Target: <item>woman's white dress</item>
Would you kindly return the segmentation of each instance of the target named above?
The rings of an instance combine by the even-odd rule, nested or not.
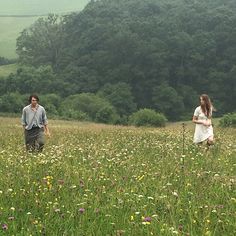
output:
[[[208,139],[209,137],[213,136],[213,129],[212,125],[208,126],[204,126],[203,124],[196,124],[195,129],[194,138],[193,142],[195,143],[199,143],[204,141]],[[194,112],[194,116],[198,118],[198,120],[208,120],[207,116],[202,112],[201,106],[200,106],[196,108]]]

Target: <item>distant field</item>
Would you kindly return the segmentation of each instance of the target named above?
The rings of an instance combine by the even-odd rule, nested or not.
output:
[[[15,51],[16,47],[16,39],[24,28],[29,27],[39,16],[31,17],[7,17],[5,16],[22,15],[45,15],[49,13],[54,13],[61,14],[74,11],[81,11],[90,0],[59,0],[61,1],[53,0],[22,0],[0,1],[0,30],[1,34],[0,41],[0,56],[8,58],[16,58],[17,56]]]
[[[52,13],[61,13],[73,11],[79,11],[83,9],[85,5],[90,1],[88,0],[59,0],[61,1],[55,0],[14,0],[6,1],[0,0],[0,15],[33,15],[31,14],[38,15]]]
[[[0,78],[3,77],[7,76],[12,73],[15,73],[17,69],[18,65],[16,64],[12,64],[10,65],[6,65],[0,66]]]
[[[1,34],[0,41],[0,56],[8,58],[16,58],[16,54],[15,49],[16,51],[16,39],[24,28],[28,27],[39,17],[0,17],[0,30]]]

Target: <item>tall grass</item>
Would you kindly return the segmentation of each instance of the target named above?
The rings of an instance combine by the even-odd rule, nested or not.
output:
[[[197,147],[192,144],[192,126],[185,127],[185,150],[183,150],[182,126],[177,126],[158,129],[146,128],[119,127],[72,122],[56,121],[50,121],[52,137],[48,139],[43,153],[38,155],[25,153],[23,145],[23,133],[19,123],[19,119],[0,118],[0,141],[1,145],[0,156],[1,165],[0,172],[0,219],[2,234],[15,235],[146,235],[236,235],[235,216],[236,211],[235,170],[236,147],[235,142],[236,134],[234,129],[222,130],[216,129],[217,136],[216,145],[207,151],[202,147]]]

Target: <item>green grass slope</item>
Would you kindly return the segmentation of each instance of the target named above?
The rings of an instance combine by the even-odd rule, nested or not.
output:
[[[39,15],[45,15],[49,13],[55,13],[60,14],[67,13],[73,11],[81,11],[90,0],[62,0],[58,1],[54,0],[12,0],[10,1],[0,1],[0,30],[1,34],[0,41],[0,56],[8,58],[16,58],[17,56],[15,51],[16,47],[16,39],[20,33],[23,29],[28,27],[37,19]],[[37,15],[33,17],[12,17],[18,15]]]
[[[0,17],[0,32],[4,32],[1,34],[0,41],[0,56],[10,58],[15,58],[16,56],[16,51],[15,53],[16,45],[16,39],[19,35],[20,32],[25,28],[30,26],[37,18],[38,17],[24,17],[26,18],[18,17]]]
[[[38,15],[52,13],[60,13],[72,11],[79,11],[83,9],[85,5],[90,1],[88,0],[59,0],[61,1],[55,0],[12,0],[10,1],[0,1],[0,15],[31,15],[33,14]]]
[[[12,64],[10,65],[6,65],[0,66],[0,78],[3,77],[7,76],[12,73],[15,73],[17,69],[18,65],[16,64]]]

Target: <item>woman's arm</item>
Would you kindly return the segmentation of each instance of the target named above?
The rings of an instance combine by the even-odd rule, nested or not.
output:
[[[194,116],[193,115],[193,120],[192,118],[193,123],[197,124],[201,124],[205,126],[211,126],[212,124],[211,119],[203,120],[198,120],[198,117]]]
[[[198,120],[198,117],[197,116],[193,116],[192,121],[194,122],[192,123],[199,124],[203,124],[203,121],[202,120]]]

